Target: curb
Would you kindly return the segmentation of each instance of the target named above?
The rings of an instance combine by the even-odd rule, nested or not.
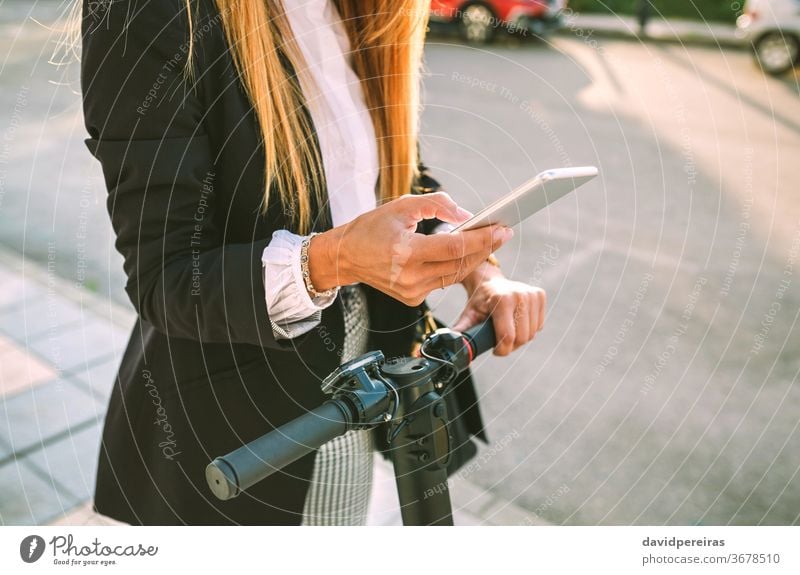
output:
[[[594,37],[635,42],[657,44],[668,44],[686,46],[696,46],[722,48],[740,51],[745,51],[750,48],[746,43],[729,39],[696,35],[672,36],[647,36],[643,38],[635,34],[631,34],[622,30],[611,30],[596,28],[578,28],[574,30],[590,30]],[[570,37],[576,35],[572,29],[565,28],[555,32],[558,37]]]
[[[640,36],[636,30],[626,27],[623,22],[616,22],[609,18],[609,25],[593,25],[591,20],[584,20],[578,15],[565,20],[564,26],[554,33],[558,36],[563,37],[576,36],[578,31],[587,32],[592,36],[600,38],[633,41],[644,43],[655,43],[713,47],[740,50],[746,50],[750,47],[746,41],[733,36],[734,32],[724,35],[715,35],[710,29],[707,34],[691,31],[661,33],[653,35]],[[675,22],[679,27],[681,22]]]

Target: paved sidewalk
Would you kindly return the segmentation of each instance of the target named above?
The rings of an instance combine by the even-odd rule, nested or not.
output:
[[[62,519],[91,498],[103,416],[120,355],[125,346],[135,316],[129,311],[76,288],[44,267],[22,260],[10,252],[0,251],[0,494],[0,524],[42,524]]]
[[[135,318],[133,311],[75,286],[55,275],[52,270],[22,259],[14,253],[0,247],[0,525],[48,524],[71,525],[114,524],[111,520],[90,511],[103,418],[114,377]],[[456,525],[489,525],[541,524],[537,517],[477,487],[465,479],[457,476],[452,482],[451,491]],[[374,485],[369,525],[401,525],[400,514],[391,466],[376,457]]]
[[[565,24],[559,33],[563,35],[569,35],[613,37],[646,41],[656,41],[689,44],[703,44],[733,48],[742,48],[746,46],[745,42],[737,36],[735,26],[713,22],[689,21],[691,20],[653,18],[648,24],[646,36],[640,38],[638,25],[634,17],[621,15],[585,14],[572,13],[565,20]]]

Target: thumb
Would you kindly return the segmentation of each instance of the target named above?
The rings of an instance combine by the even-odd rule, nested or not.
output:
[[[407,224],[415,224],[422,220],[435,218],[453,224],[460,224],[473,216],[470,212],[458,206],[446,192],[435,192],[422,195],[407,195],[399,198],[396,204],[396,209],[408,219]]]
[[[465,331],[478,323],[480,319],[472,308],[469,307],[464,309],[457,321],[453,325],[451,329],[455,331],[461,332]]]

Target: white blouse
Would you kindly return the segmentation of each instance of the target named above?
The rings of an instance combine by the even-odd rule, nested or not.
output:
[[[366,106],[359,79],[351,67],[349,39],[336,9],[330,0],[283,0],[287,17],[307,67],[298,70],[301,86],[311,114],[320,147],[333,225],[339,226],[376,207],[376,186],[379,168],[377,143],[372,122]],[[322,310],[332,304],[337,294],[324,298],[310,298],[301,274],[299,256],[302,237],[285,230],[277,230],[262,255],[266,303],[276,338],[293,338],[312,329],[320,322]]]

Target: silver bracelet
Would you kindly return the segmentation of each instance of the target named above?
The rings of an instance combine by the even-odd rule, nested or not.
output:
[[[314,287],[310,278],[310,274],[308,266],[309,261],[308,254],[308,250],[311,239],[319,232],[312,232],[301,241],[300,255],[301,273],[308,291],[314,298],[321,297],[330,297],[336,293],[336,287],[320,292],[318,292]]]

